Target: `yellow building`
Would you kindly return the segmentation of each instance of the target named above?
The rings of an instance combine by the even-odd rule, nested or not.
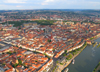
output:
[[[31,26],[36,25],[38,24],[35,22],[31,23],[26,23],[22,24],[24,25],[24,27],[29,26],[33,25]]]
[[[65,24],[74,24],[74,22],[65,22]]]

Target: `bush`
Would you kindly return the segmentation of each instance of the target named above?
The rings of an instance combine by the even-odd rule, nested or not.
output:
[[[65,50],[65,53],[67,53],[67,50]]]
[[[49,44],[51,41],[52,40],[48,40]]]
[[[91,40],[95,39],[93,38],[93,37],[89,39]]]
[[[34,61],[37,62],[37,60]]]
[[[67,60],[70,60],[73,56],[71,53],[67,56]]]
[[[16,53],[16,51],[13,52]]]
[[[17,44],[16,47],[18,47]]]
[[[63,56],[66,56],[66,54],[63,54]]]
[[[22,61],[19,59],[18,58],[19,65],[22,65]]]
[[[27,51],[30,51],[28,48]]]
[[[16,63],[13,65],[11,65],[15,68],[19,65]]]
[[[52,72],[56,72],[55,71],[57,67],[56,65],[52,71]]]
[[[53,47],[53,51],[55,51],[55,49]]]
[[[63,63],[61,63],[59,64],[63,65]]]
[[[55,62],[58,63],[58,61]]]
[[[1,53],[4,54],[6,53]]]
[[[4,63],[1,65],[5,65],[5,63]]]
[[[3,31],[3,28],[0,30]]]
[[[20,47],[21,49],[23,48],[21,47]]]
[[[10,51],[6,53],[9,54],[11,55],[13,53]]]
[[[100,61],[97,66],[94,68],[93,72],[95,72],[95,71],[98,67],[100,65]]]

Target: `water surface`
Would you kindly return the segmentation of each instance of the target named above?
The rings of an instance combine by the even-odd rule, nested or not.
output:
[[[100,47],[98,48],[94,47],[91,45],[92,46],[87,46],[75,59],[75,64],[73,64],[75,65],[71,64],[66,68],[69,68],[69,71],[67,72],[92,72],[96,65],[99,63],[100,59]],[[99,42],[100,42],[100,38],[94,41]]]

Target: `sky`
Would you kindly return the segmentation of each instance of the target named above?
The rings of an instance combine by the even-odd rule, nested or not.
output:
[[[100,9],[100,0],[0,0],[0,10],[5,10],[20,9]]]

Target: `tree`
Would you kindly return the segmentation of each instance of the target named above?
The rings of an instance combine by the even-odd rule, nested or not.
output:
[[[22,61],[19,59],[18,58],[19,65],[22,65]]]
[[[48,59],[51,59],[49,58],[51,57],[47,56]]]
[[[66,54],[63,54],[63,56],[66,56]]]
[[[45,52],[44,54],[46,56],[47,56]]]
[[[10,51],[7,53],[11,55],[13,53]]]
[[[21,47],[20,47],[21,49],[23,48]]]
[[[20,59],[21,56],[18,56],[17,59]]]
[[[52,40],[48,40],[49,44],[51,41]]]
[[[15,68],[19,65],[16,63],[12,66]]]
[[[16,47],[18,47],[17,44]]]
[[[37,60],[34,61],[37,62]]]
[[[53,51],[55,51],[55,49],[53,47]]]
[[[61,63],[59,64],[63,65],[63,63]]]
[[[5,63],[1,64],[5,66]]]
[[[91,37],[90,40],[93,40],[95,38]]]
[[[67,50],[65,50],[65,53],[67,53]]]
[[[3,31],[3,28],[0,30]]]
[[[16,53],[16,51],[13,52]]]
[[[33,53],[36,53],[36,51],[33,51]]]
[[[45,29],[42,30],[45,32]]]
[[[25,68],[25,63],[23,65]]]
[[[20,27],[17,29],[20,30],[22,28]]]
[[[27,51],[30,51],[28,48]]]
[[[38,32],[40,31],[38,30],[37,30]]]
[[[70,60],[73,56],[71,53],[67,56],[67,60]]]
[[[2,54],[4,54],[3,52]]]
[[[55,62],[58,63],[58,61]]]

